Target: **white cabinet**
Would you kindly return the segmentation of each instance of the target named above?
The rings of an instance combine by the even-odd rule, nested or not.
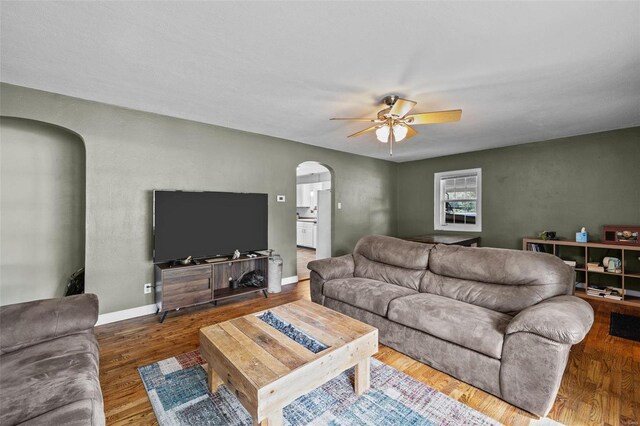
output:
[[[319,182],[315,183],[297,184],[297,196],[296,205],[299,207],[304,207],[315,208],[317,205],[317,191],[319,190],[328,189],[327,184],[330,188],[330,182]]]
[[[298,207],[312,207],[312,202],[311,197],[312,191],[311,184],[298,184],[297,187],[297,203],[296,203]]]
[[[297,222],[296,227],[296,243],[298,246],[302,245],[303,237],[302,229],[301,224],[300,222]]]
[[[316,244],[316,224],[309,222],[297,222],[297,228],[296,226],[297,236],[297,245],[304,247],[315,248]]]

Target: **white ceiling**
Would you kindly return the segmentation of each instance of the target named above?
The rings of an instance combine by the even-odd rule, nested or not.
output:
[[[462,108],[463,115],[460,123],[418,126],[419,135],[396,148],[392,161],[405,161],[640,125],[640,2],[372,2],[21,2],[1,2],[0,77],[5,82],[126,107],[209,123],[389,160],[386,144],[377,143],[373,133],[348,141],[345,136],[365,127],[362,123],[330,122],[330,116],[372,116],[381,108],[377,103],[385,94],[396,93],[418,102],[414,112]]]

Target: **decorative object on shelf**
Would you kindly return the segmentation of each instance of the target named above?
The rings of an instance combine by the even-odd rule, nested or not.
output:
[[[607,268],[607,272],[614,273],[621,273],[621,260],[617,258],[608,256],[603,259],[603,266]]]
[[[605,225],[603,227],[602,240],[608,243],[624,245],[640,245],[640,226]]]
[[[393,155],[393,144],[412,137],[418,133],[409,125],[432,124],[454,122],[460,121],[462,110],[452,110],[412,114],[408,114],[411,109],[416,105],[416,102],[401,98],[396,95],[390,95],[383,98],[383,102],[387,107],[377,113],[377,118],[330,118],[333,120],[367,122],[376,123],[370,127],[350,135],[347,137],[355,137],[374,130],[377,138],[380,142],[389,144],[390,157]]]
[[[542,240],[556,240],[556,232],[554,231],[544,231],[540,233],[539,236]]]
[[[588,234],[586,231],[585,227],[582,227],[580,232],[577,232],[576,235],[576,242],[588,242]]]
[[[244,273],[238,278],[237,283],[237,287],[263,287],[265,279],[263,271],[259,270],[251,270],[253,271],[248,271]]]
[[[241,255],[239,251],[239,250],[236,249],[233,254],[232,259],[239,259]]]

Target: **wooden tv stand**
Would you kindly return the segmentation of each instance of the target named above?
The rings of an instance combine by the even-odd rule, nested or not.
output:
[[[238,259],[228,259],[220,262],[208,263],[204,261],[200,264],[180,265],[173,266],[169,263],[156,264],[154,269],[155,283],[155,300],[157,308],[157,314],[162,313],[160,322],[162,323],[170,311],[201,304],[210,303],[216,304],[220,300],[250,293],[261,292],[267,297],[268,275],[268,255],[259,255],[253,258],[243,255]],[[264,282],[262,287],[242,287],[232,288],[231,284],[238,279],[244,272],[260,269],[264,276]]]

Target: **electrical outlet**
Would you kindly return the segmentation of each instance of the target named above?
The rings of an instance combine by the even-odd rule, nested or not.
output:
[[[144,294],[150,294],[152,291],[152,285],[151,283],[147,283],[145,284],[144,285]]]

